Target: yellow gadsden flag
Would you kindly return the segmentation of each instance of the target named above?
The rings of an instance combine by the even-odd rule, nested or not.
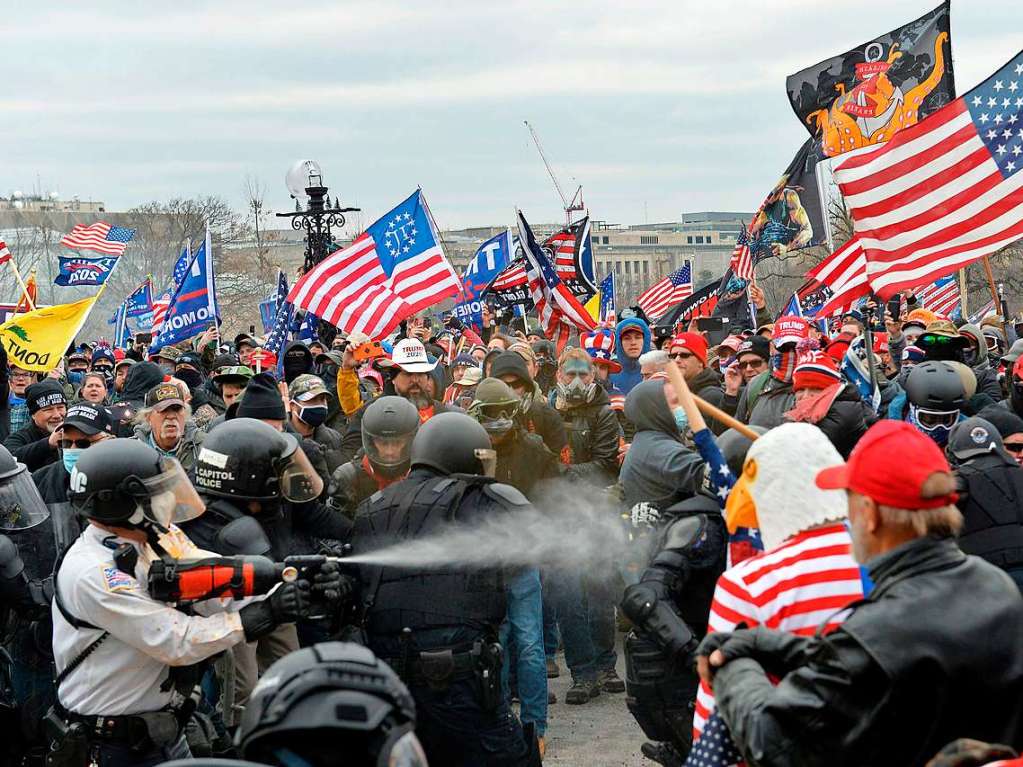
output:
[[[97,295],[75,302],[48,307],[18,315],[0,326],[0,339],[7,352],[10,363],[29,371],[46,372],[54,368],[61,360],[67,348],[83,325],[98,297]]]

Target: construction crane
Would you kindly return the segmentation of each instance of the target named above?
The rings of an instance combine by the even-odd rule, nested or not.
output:
[[[567,225],[572,226],[572,213],[585,211],[585,206],[582,196],[582,185],[578,186],[571,200],[566,197],[558,180],[544,152],[538,135],[527,119],[523,121],[529,131],[549,175],[562,202],[566,217]]]

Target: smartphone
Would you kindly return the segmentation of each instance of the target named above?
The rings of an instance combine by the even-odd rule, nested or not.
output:
[[[696,326],[699,331],[704,332],[722,331],[729,318],[723,317],[701,317],[696,319]]]
[[[888,300],[887,309],[889,314],[894,321],[898,321],[900,317],[902,302],[900,294]]]

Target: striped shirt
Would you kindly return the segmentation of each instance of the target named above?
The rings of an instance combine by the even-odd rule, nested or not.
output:
[[[773,550],[744,561],[723,573],[717,582],[708,623],[708,633],[733,631],[740,622],[751,628],[759,626],[811,637],[820,624],[827,621],[825,632],[833,630],[845,617],[842,607],[864,596],[864,586],[860,568],[852,556],[850,535],[844,523],[838,522],[798,533]],[[713,693],[701,682],[696,701],[694,721],[694,739],[698,737],[714,707]]]

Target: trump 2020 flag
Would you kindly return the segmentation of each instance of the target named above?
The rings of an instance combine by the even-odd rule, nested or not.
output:
[[[147,277],[145,281],[129,295],[125,302],[126,313],[126,317],[142,317],[153,312],[152,287],[151,279]]]
[[[94,258],[75,256],[59,256],[59,272],[54,281],[55,285],[67,287],[103,285],[120,259],[116,256],[105,256]]]
[[[219,323],[219,314],[216,303],[215,280],[210,233],[207,229],[205,241],[196,252],[181,282],[170,301],[159,330],[159,334],[153,341],[154,348],[170,345],[189,338],[202,332],[215,323]]]
[[[467,324],[480,328],[482,324],[482,294],[512,260],[514,253],[511,231],[507,229],[482,243],[462,276],[462,291],[463,301],[452,309],[452,314]]]

